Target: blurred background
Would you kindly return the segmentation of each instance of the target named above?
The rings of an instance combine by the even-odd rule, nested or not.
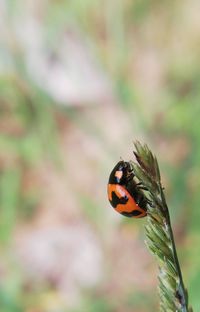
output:
[[[183,275],[194,311],[199,311],[200,267],[200,121],[200,2],[196,0],[151,1],[139,0],[51,0],[47,1],[31,0],[0,0],[0,304],[2,312],[144,312],[158,311],[157,278],[157,265],[144,244],[144,220],[129,219],[115,213],[108,203],[106,191],[108,177],[113,167],[121,157],[127,160],[132,159],[133,141],[137,139],[148,144],[158,158],[171,215]]]

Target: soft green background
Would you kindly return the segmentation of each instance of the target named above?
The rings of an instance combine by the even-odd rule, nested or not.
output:
[[[200,21],[199,16],[200,4],[197,0],[167,1],[122,0],[20,1],[2,0],[0,6],[0,232],[0,311],[5,312],[54,312],[71,311],[105,312],[158,311],[158,297],[156,291],[156,265],[144,246],[143,225],[145,221],[130,220],[116,215],[107,202],[106,187],[109,172],[120,157],[131,159],[132,141],[136,139],[146,142],[157,156],[160,164],[163,183],[168,201],[181,265],[185,282],[189,292],[189,300],[195,311],[199,311],[200,267],[200,120]],[[75,261],[79,262],[79,256],[83,266],[73,266]]]

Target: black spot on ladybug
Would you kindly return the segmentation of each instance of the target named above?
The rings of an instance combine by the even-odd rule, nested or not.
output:
[[[134,210],[131,212],[121,212],[121,214],[127,217],[131,217],[138,216],[142,214],[143,213],[138,210]]]
[[[116,206],[120,204],[125,205],[128,201],[128,197],[126,196],[119,198],[114,191],[113,193],[112,191],[112,205],[114,208],[118,207]]]

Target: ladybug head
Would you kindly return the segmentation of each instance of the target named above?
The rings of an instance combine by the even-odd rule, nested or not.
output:
[[[109,182],[111,184],[116,184],[125,185],[127,181],[127,177],[128,179],[132,174],[132,170],[130,165],[129,162],[127,162],[120,160],[122,161],[119,161],[112,171],[110,175]]]

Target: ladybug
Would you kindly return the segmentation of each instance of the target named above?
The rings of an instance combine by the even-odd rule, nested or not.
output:
[[[108,198],[111,204],[115,210],[123,215],[128,217],[141,218],[147,215],[146,208],[148,201],[145,196],[142,190],[143,188],[140,183],[137,183],[133,178],[134,174],[129,162],[126,162],[122,160],[117,163],[117,164],[112,171],[109,178],[108,185]]]

